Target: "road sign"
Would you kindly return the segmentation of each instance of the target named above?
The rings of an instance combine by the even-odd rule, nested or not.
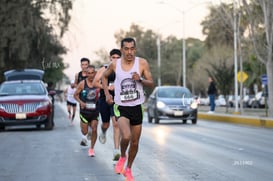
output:
[[[267,85],[268,79],[266,74],[263,74],[261,77],[262,84]]]
[[[247,80],[248,76],[245,72],[241,71],[239,73],[238,71],[237,78],[239,82],[245,82],[243,81]]]

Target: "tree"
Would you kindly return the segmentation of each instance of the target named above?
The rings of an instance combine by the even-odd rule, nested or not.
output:
[[[203,72],[206,71],[208,75],[213,77],[217,83],[219,92],[225,96],[231,93],[234,81],[234,66],[233,55],[234,37],[233,20],[234,22],[233,13],[233,8],[232,4],[221,3],[220,5],[210,7],[210,13],[201,24],[203,27],[203,34],[207,35],[205,41],[206,52],[198,63],[199,65],[197,71],[199,72],[201,68]],[[200,81],[204,81],[207,83],[207,79],[206,81],[202,77]],[[238,34],[243,34],[240,30]],[[243,30],[243,27],[238,28]]]
[[[214,46],[220,46],[224,45],[232,48],[234,45],[234,35],[237,35],[236,38],[238,42],[236,42],[238,53],[239,63],[239,71],[244,71],[248,73],[249,77],[247,81],[243,83],[245,84],[249,88],[253,87],[254,84],[257,84],[257,79],[258,81],[263,69],[261,65],[257,60],[257,58],[253,58],[253,47],[249,42],[249,38],[245,35],[249,34],[248,31],[248,26],[249,22],[246,11],[244,6],[234,7],[233,4],[225,4],[223,3],[218,6],[211,7],[211,12],[202,23],[203,27],[203,32],[208,35],[205,41],[206,47],[210,48]],[[257,6],[252,6],[252,10],[256,13],[261,14],[260,8]],[[243,84],[241,82],[240,87],[241,102],[243,98]],[[255,21],[261,22],[261,18],[255,16]],[[234,23],[236,23],[236,30],[234,30]],[[243,111],[242,108],[241,106],[241,111]],[[261,32],[261,30],[258,31]]]
[[[268,93],[269,99],[268,97],[269,116],[273,117],[273,48],[273,14],[272,10],[273,8],[273,4],[272,0],[260,0],[250,1],[242,0],[244,6],[246,10],[246,14],[248,15],[249,25],[249,35],[252,41],[256,57],[260,62],[266,66],[266,70],[268,81]],[[260,11],[263,13],[256,13]]]
[[[206,34],[205,44],[207,48],[212,48],[212,47],[221,45],[233,47],[233,29],[232,24],[233,26],[232,19],[232,5],[223,3],[219,4],[221,5],[214,6],[210,6],[209,8],[210,10],[210,14],[200,23],[203,27],[202,31],[205,36]]]
[[[182,79],[182,52],[182,47],[181,40],[180,40],[173,36],[169,36],[164,40],[162,40],[161,44],[162,48],[161,57],[162,62],[161,65],[161,75],[162,85],[181,85]]]
[[[195,83],[195,84],[199,85],[198,90],[200,91],[199,94],[203,95],[201,96],[207,95],[207,88],[208,84],[207,77],[211,75],[214,79],[217,85],[218,91],[219,94],[223,94],[225,96],[229,94],[233,88],[234,78],[233,60],[232,53],[232,48],[228,47],[222,47],[224,46],[221,47],[214,47],[210,50],[206,50],[202,57],[197,62],[193,71],[193,74],[196,75],[200,74],[203,76],[192,76]]]
[[[188,78],[187,83],[187,87],[191,87],[192,92],[194,95],[196,91],[196,87],[198,89],[199,87],[194,80],[193,82],[192,79],[192,78],[197,76],[196,75],[194,72],[196,65],[203,55],[205,51],[205,47],[204,42],[198,39],[192,38],[188,38],[186,41],[186,46],[187,52],[186,50],[187,68],[186,67],[187,72],[186,73]]]
[[[94,62],[93,64],[98,68],[107,63],[109,63],[109,51],[108,51],[104,49],[100,49],[95,52],[95,53],[97,56],[98,58],[99,56],[98,60],[93,60]]]
[[[49,25],[54,26],[59,29],[59,34],[61,38],[68,29],[68,25],[70,21],[71,17],[69,12],[72,8],[73,3],[71,2],[74,0],[50,0],[52,1],[44,0],[29,0],[27,1],[31,1],[31,5],[36,9],[40,10],[40,12],[44,14],[43,19],[50,21],[51,21]]]
[[[71,0],[54,0],[50,1],[42,0],[12,0],[8,1],[0,1],[0,20],[1,24],[0,31],[0,66],[1,70],[28,68],[37,68],[41,69],[45,68],[45,76],[52,73],[56,74],[48,77],[52,77],[54,82],[58,81],[63,76],[62,71],[65,67],[60,56],[67,51],[60,43],[59,38],[67,28],[67,25],[70,19],[68,11],[72,8],[72,4]],[[55,34],[53,33],[54,25],[50,24],[50,19],[45,16],[51,17],[58,17],[56,21],[60,31],[60,35]],[[46,13],[45,11],[49,9],[51,10]],[[4,79],[1,76],[0,81]],[[50,69],[57,69],[53,71]]]

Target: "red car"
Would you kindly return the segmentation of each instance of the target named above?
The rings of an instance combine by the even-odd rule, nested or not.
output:
[[[49,94],[42,79],[44,71],[36,69],[25,69],[20,71],[15,70],[11,70],[4,73],[6,79],[7,80],[0,85],[0,130],[4,130],[6,126],[29,125],[36,125],[37,128],[40,128],[43,124],[47,130],[52,130],[54,126],[54,108]]]

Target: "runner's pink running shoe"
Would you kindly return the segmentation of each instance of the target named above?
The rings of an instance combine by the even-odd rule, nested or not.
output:
[[[124,172],[123,174],[126,178],[126,181],[134,181],[134,177],[133,177],[131,169],[127,167]]]
[[[94,149],[91,149],[91,147],[88,151],[88,156],[92,157],[96,156],[95,155]]]
[[[115,171],[118,175],[119,174],[123,173],[124,169],[124,165],[126,161],[126,157],[120,157],[118,161],[115,166]]]

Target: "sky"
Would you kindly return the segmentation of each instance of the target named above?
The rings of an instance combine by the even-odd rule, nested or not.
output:
[[[94,52],[104,48],[108,52],[113,48],[119,48],[119,45],[115,44],[114,34],[120,30],[128,31],[131,24],[134,23],[144,28],[144,30],[151,29],[155,32],[157,32],[165,37],[173,35],[179,38],[196,37],[194,38],[204,39],[202,32],[201,22],[209,13],[207,7],[212,4],[219,3],[220,0],[139,0],[135,1],[121,0],[75,0],[73,6],[71,13],[71,21],[69,25],[69,30],[67,31],[62,39],[64,46],[68,48],[67,54],[63,56],[64,62],[69,64],[69,68],[65,70],[65,74],[67,74],[70,79],[73,79],[75,74],[80,71],[80,59],[83,57],[88,57],[92,64],[92,60],[98,58]]]

